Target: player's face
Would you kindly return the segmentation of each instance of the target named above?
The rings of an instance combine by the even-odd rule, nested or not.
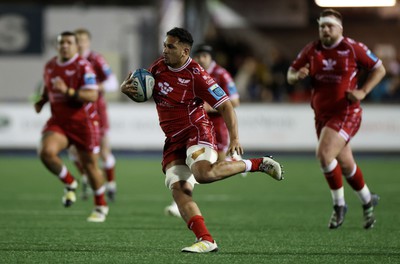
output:
[[[57,48],[59,57],[62,61],[66,61],[70,59],[77,53],[77,49],[78,49],[76,40],[75,36],[60,36],[58,37]]]
[[[88,35],[86,34],[77,34],[78,44],[78,49],[80,54],[82,55],[87,51],[90,49],[90,39]]]
[[[211,55],[207,52],[199,52],[194,58],[206,71],[209,68],[212,61],[212,59]]]
[[[186,61],[189,55],[190,50],[189,50],[188,46],[180,42],[178,38],[171,36],[167,35],[164,42],[163,54],[164,62],[169,66],[173,68],[178,68],[182,66]]]
[[[331,23],[323,23],[319,25],[319,36],[322,43],[326,46],[330,46],[336,43],[338,39],[342,36],[343,29],[339,25]]]

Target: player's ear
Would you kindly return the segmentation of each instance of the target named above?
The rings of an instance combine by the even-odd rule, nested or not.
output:
[[[185,46],[183,50],[184,51],[184,55],[187,56],[191,55],[190,54],[190,48]]]

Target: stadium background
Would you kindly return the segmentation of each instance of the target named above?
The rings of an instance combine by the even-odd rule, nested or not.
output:
[[[104,54],[118,78],[122,81],[128,71],[140,67],[148,67],[151,62],[160,55],[162,42],[166,31],[174,26],[183,26],[193,32],[195,43],[207,42],[214,45],[217,61],[230,70],[236,81],[243,104],[237,110],[243,144],[248,151],[270,149],[278,151],[314,151],[315,139],[312,121],[312,112],[308,104],[309,92],[303,83],[291,88],[283,80],[288,64],[305,44],[317,37],[316,18],[321,10],[313,1],[300,0],[266,1],[219,1],[167,0],[162,1],[41,1],[41,5],[28,1],[14,1],[0,4],[0,76],[1,82],[0,105],[0,147],[3,152],[12,149],[34,149],[38,142],[41,126],[47,117],[46,113],[39,116],[31,112],[31,101],[40,86],[44,63],[55,54],[54,39],[59,32],[80,27],[87,27],[93,34],[93,49]],[[363,126],[353,143],[356,150],[398,153],[400,149],[399,97],[400,93],[398,58],[400,43],[399,32],[400,8],[398,3],[395,7],[373,8],[339,8],[344,16],[345,34],[365,43],[383,59],[394,87],[394,92],[385,96],[375,95],[364,104],[365,113]],[[152,103],[134,105],[117,91],[106,95],[110,103],[111,129],[110,138],[115,150],[160,150],[164,137],[157,125],[155,111],[151,109]],[[383,83],[377,91],[386,89]],[[286,58],[281,64],[278,58]],[[247,69],[256,67],[253,71]]]
[[[272,1],[252,0],[208,1],[186,0],[125,0],[67,1],[57,0],[27,1],[13,0],[0,3],[0,263],[287,263],[400,263],[399,197],[400,113],[398,92],[389,97],[369,98],[363,105],[365,113],[362,128],[353,143],[359,164],[370,187],[382,197],[377,211],[377,227],[367,232],[362,229],[361,207],[349,187],[345,190],[349,209],[345,223],[338,232],[328,232],[326,224],[332,208],[327,186],[314,157],[315,139],[312,114],[304,87],[289,88],[285,85],[273,88],[271,82],[249,85],[254,78],[271,80],[271,76],[249,74],[241,65],[259,65],[257,72],[270,72],[278,53],[291,60],[304,45],[317,37],[316,18],[321,10],[310,0],[288,0]],[[35,154],[42,126],[49,115],[48,105],[40,116],[34,113],[32,103],[40,83],[44,63],[55,54],[54,39],[60,31],[86,27],[93,33],[93,49],[103,53],[121,81],[131,69],[146,66],[159,55],[165,31],[174,26],[184,26],[192,32],[197,43],[207,40],[215,46],[217,60],[231,71],[238,83],[243,103],[237,110],[242,141],[248,156],[254,153],[272,154],[285,165],[286,180],[278,183],[257,173],[245,178],[237,177],[210,185],[196,187],[196,198],[221,249],[218,254],[204,256],[182,255],[178,250],[193,241],[181,221],[163,216],[163,209],[172,200],[164,185],[160,165],[163,136],[157,124],[156,112],[152,103],[136,104],[128,100],[118,92],[108,94],[111,123],[110,139],[117,158],[118,195],[105,224],[93,225],[84,221],[93,204],[81,200],[67,210],[61,206],[62,185],[44,168]],[[398,3],[394,8],[339,8],[344,16],[345,34],[365,43],[383,58],[386,67],[394,72],[400,45],[400,7]],[[62,156],[68,167],[77,175],[70,161]],[[398,79],[398,72],[390,78]],[[281,75],[287,68],[279,69]]]

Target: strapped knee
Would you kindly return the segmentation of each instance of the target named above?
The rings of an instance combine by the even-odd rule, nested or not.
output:
[[[196,183],[197,183],[189,168],[185,165],[175,165],[166,170],[166,173],[165,184],[167,188],[171,189],[173,184],[180,181],[185,181],[192,185],[193,188]]]

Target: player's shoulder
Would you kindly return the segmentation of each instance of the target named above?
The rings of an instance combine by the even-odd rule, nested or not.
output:
[[[300,50],[299,57],[301,54],[305,54],[314,53],[316,51],[321,49],[320,47],[321,45],[319,40],[315,40],[306,44],[301,51]]]
[[[91,64],[89,60],[81,56],[78,56],[76,60],[76,63],[80,66],[84,67],[89,65],[90,67],[91,65]]]
[[[363,49],[368,49],[366,45],[363,43],[359,41],[357,41],[353,39],[348,37],[344,37],[342,43],[344,43],[346,45],[357,48],[361,47]]]
[[[95,62],[100,64],[104,64],[106,61],[103,55],[100,53],[96,51],[90,51],[90,52],[87,59],[91,62]]]
[[[186,69],[192,73],[196,76],[197,75],[207,74],[207,73],[200,64],[191,58],[190,59],[190,60],[186,67]]]
[[[226,74],[230,75],[230,74],[227,69],[222,66],[218,64],[216,64],[215,67],[214,72],[215,72],[220,75],[226,75]]]
[[[149,70],[153,75],[157,75],[163,71],[167,68],[167,65],[165,63],[163,58],[161,57],[160,57],[153,62],[149,68]]]
[[[46,62],[45,67],[48,67],[46,68],[54,66],[57,62],[57,56],[54,56]]]
[[[80,72],[85,73],[91,73],[95,72],[93,65],[90,61],[83,57],[80,56],[79,55],[75,61],[75,67],[81,70],[80,71]]]
[[[359,42],[353,39],[354,38],[347,37],[343,37],[343,38],[342,42],[349,45],[357,45]]]
[[[319,48],[317,47],[320,46],[320,42],[319,40],[315,40],[313,41],[312,41],[306,44],[306,47],[305,45],[304,50],[311,50]]]

